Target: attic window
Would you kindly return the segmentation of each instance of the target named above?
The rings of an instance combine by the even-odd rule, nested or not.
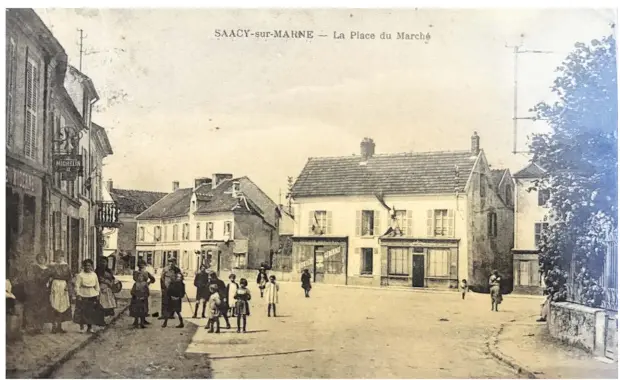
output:
[[[240,191],[240,183],[238,182],[233,182],[232,187],[232,193],[233,197],[237,197],[239,195]]]

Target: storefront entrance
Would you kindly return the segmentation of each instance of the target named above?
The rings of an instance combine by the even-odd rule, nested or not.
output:
[[[68,217],[67,219],[69,226],[68,230],[69,232],[68,241],[70,242],[69,247],[69,251],[71,266],[73,273],[78,273],[80,266],[80,226],[79,219]]]
[[[347,282],[346,270],[347,266],[348,237],[331,237],[327,238],[313,237],[293,237],[292,271],[299,275],[306,269],[311,274],[313,282],[319,283],[340,284],[345,285]]]
[[[314,252],[314,282],[323,282],[324,280],[325,269],[324,260],[325,247],[321,246],[316,246]]]
[[[425,275],[425,261],[424,255],[414,254],[412,257],[412,287],[424,287],[425,285],[424,281]]]
[[[19,208],[20,199],[18,194],[12,192],[11,188],[7,187],[6,190],[6,249],[5,253],[6,265],[6,270],[7,276],[12,276],[11,270],[11,259],[16,253],[16,246],[18,238],[19,228],[20,209]]]

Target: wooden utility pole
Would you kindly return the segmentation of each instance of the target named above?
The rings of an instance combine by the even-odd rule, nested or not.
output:
[[[80,33],[79,52],[79,70],[81,73],[82,69],[82,61],[84,52],[83,47],[83,40],[84,38],[83,33],[83,29],[78,29],[79,33]]]
[[[528,153],[530,152],[517,151],[518,122],[518,120],[536,120],[536,117],[518,117],[518,58],[519,54],[527,53],[540,54],[551,54],[551,51],[533,50],[521,50],[524,35],[522,33],[519,45],[510,46],[506,44],[506,47],[513,50],[514,59],[513,66],[514,64],[513,77],[514,84],[513,91],[513,154],[522,153]]]

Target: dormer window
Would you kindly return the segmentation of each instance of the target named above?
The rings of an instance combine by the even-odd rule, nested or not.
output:
[[[238,182],[233,182],[232,187],[232,195],[233,197],[237,197],[240,193],[240,183]]]

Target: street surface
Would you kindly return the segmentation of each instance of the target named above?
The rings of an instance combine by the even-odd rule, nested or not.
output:
[[[208,334],[204,327],[206,320],[188,319],[184,329],[176,329],[177,321],[171,321],[168,328],[162,330],[160,320],[142,331],[130,328],[132,320],[127,316],[122,317],[109,330],[66,363],[53,376],[57,378],[93,377],[98,378],[203,378],[211,376],[217,378],[515,378],[514,371],[485,353],[485,344],[490,334],[503,322],[535,319],[540,309],[540,299],[507,296],[498,313],[490,312],[490,299],[488,295],[469,293],[463,302],[458,293],[362,289],[317,285],[312,289],[311,298],[304,298],[299,283],[281,283],[277,318],[267,318],[267,305],[252,284],[252,314],[248,319],[248,334],[237,334],[234,321],[232,330],[223,329],[221,334]],[[186,300],[183,315],[190,318],[192,313]]]

